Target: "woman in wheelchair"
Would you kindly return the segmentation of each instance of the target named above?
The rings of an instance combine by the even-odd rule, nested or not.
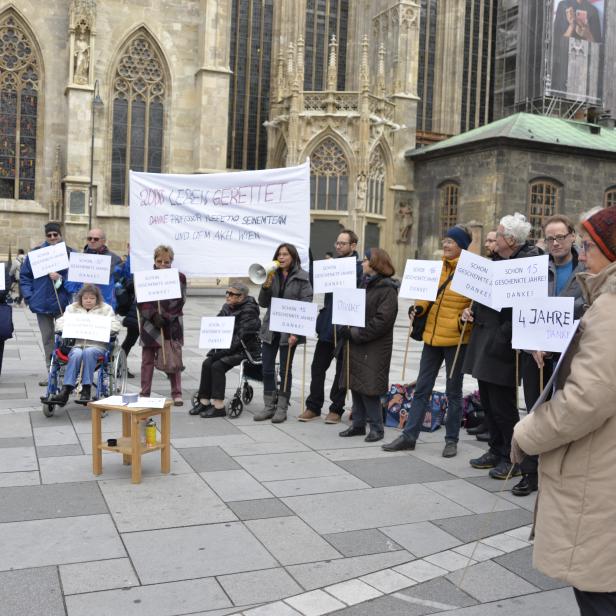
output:
[[[202,364],[201,378],[196,402],[189,412],[192,415],[199,415],[204,418],[225,417],[226,411],[224,403],[226,380],[226,372],[235,366],[240,364],[245,357],[242,342],[252,338],[257,346],[256,353],[259,353],[259,342],[257,336],[261,326],[259,306],[254,298],[248,295],[249,289],[244,283],[232,281],[226,292],[226,300],[217,316],[221,317],[234,316],[235,320],[232,341],[229,349],[211,349]]]
[[[91,387],[96,367],[100,357],[107,349],[109,343],[93,340],[82,339],[76,341],[68,353],[68,362],[65,369],[63,387],[59,392],[49,397],[47,402],[63,406],[67,403],[70,394],[76,386],[80,373],[82,386],[79,402],[84,403],[91,399]],[[111,316],[111,336],[116,335],[120,329],[120,322],[117,318],[111,306],[104,302],[99,288],[91,284],[84,284],[77,294],[75,302],[67,306],[65,313],[56,322],[55,328],[57,333],[62,333],[65,315],[71,313],[90,313],[103,316]]]

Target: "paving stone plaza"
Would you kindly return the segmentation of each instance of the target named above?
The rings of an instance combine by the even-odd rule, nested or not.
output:
[[[514,497],[507,486],[468,466],[468,460],[488,448],[462,431],[458,457],[442,459],[443,431],[423,434],[415,452],[387,453],[360,438],[339,438],[340,426],[295,421],[301,411],[302,351],[297,352],[289,421],[277,425],[253,422],[251,411],[259,410],[262,388],[255,382],[255,398],[238,419],[189,417],[188,400],[197,387],[203,352],[197,348],[200,316],[215,316],[224,298],[189,296],[185,309],[184,386],[185,407],[172,410],[171,474],[161,475],[158,455],[143,456],[143,482],[134,486],[120,456],[104,452],[102,476],[92,475],[90,413],[73,402],[46,419],[39,401],[44,364],[36,318],[27,308],[14,308],[15,338],[7,342],[0,384],[0,615],[5,616],[224,616],[317,616],[328,613],[347,616],[447,614],[451,616],[573,616],[579,613],[571,589],[531,568],[529,534],[535,497]],[[390,381],[400,382],[407,326],[405,301],[401,299]],[[119,414],[111,414],[103,420],[103,438],[117,437],[122,431]],[[412,342],[405,380],[416,377],[421,344]],[[158,372],[152,394],[169,395],[167,380]],[[139,374],[140,354],[136,346],[129,358],[130,371]],[[230,397],[238,380],[236,368],[228,374],[227,393]],[[306,389],[314,340],[307,345]],[[398,436],[397,429],[386,428],[386,442]],[[138,379],[128,380],[128,391],[139,391]],[[464,390],[472,391],[476,384],[467,377]],[[436,386],[443,389],[443,373]]]

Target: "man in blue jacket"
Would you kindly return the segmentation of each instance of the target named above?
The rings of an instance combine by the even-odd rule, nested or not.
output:
[[[71,301],[71,292],[66,288],[68,271],[67,269],[57,272],[52,272],[47,275],[34,279],[29,257],[27,256],[20,270],[20,278],[21,292],[27,305],[36,316],[41,334],[48,369],[54,346],[54,327],[55,319],[63,313],[65,308]],[[46,240],[38,246],[34,250],[57,244],[63,241],[60,224],[56,222],[48,222],[45,226],[45,232]],[[38,384],[44,387],[47,383],[47,377]],[[67,254],[74,250],[67,246]]]
[[[320,311],[317,320],[316,328],[318,337],[311,367],[311,374],[310,393],[306,401],[306,409],[297,419],[303,422],[311,421],[320,417],[322,407],[324,403],[324,387],[326,374],[335,355],[334,328],[332,324],[333,302],[333,293],[325,293],[324,306]],[[344,412],[346,389],[339,386],[343,361],[336,361],[336,373],[330,394],[331,403],[324,423],[333,424],[339,423]],[[362,267],[358,257],[357,250],[358,238],[355,232],[349,229],[343,229],[339,234],[335,244],[336,258],[355,257],[357,261],[357,287],[361,283]]]

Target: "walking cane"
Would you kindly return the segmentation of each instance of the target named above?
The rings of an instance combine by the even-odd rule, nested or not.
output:
[[[346,365],[346,386],[345,401],[350,389],[350,343],[348,339],[346,341],[346,360],[347,358]]]
[[[283,392],[285,395],[287,391],[288,377],[290,363],[291,353],[291,346],[289,343],[287,346],[287,356],[285,366],[285,374]]]
[[[516,404],[516,410],[520,409],[519,408],[519,362],[520,350],[516,349],[515,360],[515,382]]]
[[[60,312],[61,316],[63,314],[63,310],[60,302],[58,293],[55,285],[55,281],[52,281],[52,284],[57,302],[59,307]]]
[[[164,346],[165,341],[164,332],[162,327],[160,328],[161,340],[162,344],[161,344],[163,363],[164,366],[166,366],[165,345]],[[158,305],[158,310],[160,316],[161,310],[160,299],[157,303]]]
[[[305,384],[306,366],[307,346],[307,342],[304,342],[303,362],[302,377],[302,407],[301,411],[304,412],[305,408]]]
[[[412,329],[412,320],[409,324],[408,334],[407,336],[404,357],[402,371],[401,380],[403,384],[405,381],[405,374],[408,354],[411,335]]]
[[[539,370],[540,374],[540,394],[542,394],[544,390],[544,366],[542,365]]]
[[[455,355],[452,364],[449,377],[452,380],[457,362],[457,361],[465,331],[468,321],[464,321],[461,332]],[[474,302],[472,300],[469,306],[469,310],[472,310]]]

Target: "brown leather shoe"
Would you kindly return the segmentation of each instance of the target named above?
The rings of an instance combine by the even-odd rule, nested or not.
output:
[[[324,423],[329,424],[337,424],[341,422],[341,416],[338,414],[334,412],[329,412],[324,421]]]
[[[320,416],[321,415],[314,412],[309,409],[306,409],[305,411],[298,416],[298,421],[303,422],[308,422],[319,418]]]

